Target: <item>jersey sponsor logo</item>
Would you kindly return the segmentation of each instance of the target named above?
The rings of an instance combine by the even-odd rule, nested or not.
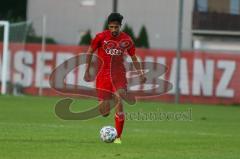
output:
[[[106,54],[113,56],[117,55],[118,56],[122,55],[125,51],[131,47],[131,45],[132,45],[130,40],[124,39],[126,40],[120,40],[122,41],[118,42],[111,40],[108,41],[104,40],[104,42],[103,49],[104,49]]]

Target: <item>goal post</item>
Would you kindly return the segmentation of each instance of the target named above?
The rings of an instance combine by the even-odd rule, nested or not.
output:
[[[46,16],[42,16],[44,17],[40,17],[25,21],[11,23],[7,21],[0,21],[0,85],[0,89],[2,95],[7,94],[17,95],[21,95],[25,94],[24,90],[30,86],[25,86],[25,81],[29,74],[26,70],[23,69],[24,65],[21,65],[22,62],[24,63],[24,61],[20,61],[22,59],[16,59],[14,55],[21,53],[26,59],[27,54],[28,44],[36,43],[40,46],[39,51],[41,53],[45,52],[46,48]],[[40,85],[38,90],[38,94],[42,96],[42,81],[40,81]],[[35,27],[39,30],[36,32]]]
[[[9,29],[10,25],[8,21],[0,21],[0,28],[2,25],[3,29],[3,42],[2,46],[3,44],[2,55],[2,61],[1,78],[1,94],[6,94],[7,86],[8,67],[8,62],[9,54],[8,50],[9,46]]]

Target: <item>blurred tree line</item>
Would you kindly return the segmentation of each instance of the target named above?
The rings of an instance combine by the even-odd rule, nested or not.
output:
[[[11,23],[22,22],[27,20],[27,0],[4,0],[6,1],[2,1],[0,7],[0,20],[5,20],[10,22]],[[30,26],[26,26],[28,31],[27,36],[25,40],[28,43],[41,43],[42,41],[42,37],[37,35],[36,34],[34,30],[32,23]],[[50,37],[46,37],[46,43],[51,44],[56,44],[56,42],[54,39]],[[0,41],[4,40],[3,39],[3,27],[0,27]],[[10,34],[11,32],[11,27],[10,29]]]
[[[15,22],[24,21],[26,20],[27,2],[27,0],[4,0],[6,1],[2,1],[0,7],[0,20],[7,20],[11,22]]]

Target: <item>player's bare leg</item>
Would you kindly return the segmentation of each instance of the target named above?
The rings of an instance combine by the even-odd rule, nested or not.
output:
[[[99,104],[99,111],[102,115],[103,117],[107,117],[110,113],[110,101],[108,100],[102,100],[104,101],[100,101]]]
[[[116,111],[115,116],[115,127],[117,131],[118,137],[117,135],[117,139],[113,142],[116,143],[120,144],[121,142],[121,135],[123,130],[125,117],[123,109],[123,105],[121,99],[121,93],[125,93],[125,90],[124,89],[120,89],[114,94],[116,95],[115,98],[115,104],[116,102],[115,111]]]
[[[129,104],[132,105],[136,103],[136,100],[134,95],[127,93],[125,89],[119,89],[117,92],[118,96],[120,96],[122,100],[123,100]]]

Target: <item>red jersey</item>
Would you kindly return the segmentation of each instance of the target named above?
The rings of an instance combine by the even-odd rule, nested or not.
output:
[[[101,71],[100,69],[100,74],[105,76],[109,76],[111,74],[111,70],[115,75],[115,71],[117,75],[119,73],[121,74],[125,74],[124,61],[124,55],[126,55],[126,54],[131,56],[135,55],[135,47],[133,42],[130,36],[123,32],[119,32],[121,33],[116,37],[112,37],[110,30],[106,30],[102,32],[96,35],[96,36],[92,41],[91,46],[94,51],[98,48],[97,56],[102,60],[103,64]]]

